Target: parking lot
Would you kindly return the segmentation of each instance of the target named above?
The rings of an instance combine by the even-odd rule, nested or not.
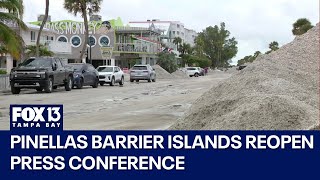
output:
[[[196,99],[211,87],[217,85],[219,81],[223,80],[231,76],[226,73],[218,72],[220,73],[212,73],[205,77],[167,80],[159,80],[155,83],[148,83],[144,80],[139,83],[130,83],[127,78],[124,87],[117,86],[112,87],[105,86],[94,89],[90,87],[84,87],[82,90],[74,89],[70,92],[65,91],[64,88],[60,88],[49,95],[43,92],[39,93],[34,90],[28,90],[22,91],[20,95],[13,95],[7,91],[0,92],[0,129],[5,130],[9,129],[9,108],[10,104],[64,104],[64,129],[69,130],[161,130],[166,129],[187,111],[190,107],[192,103]]]

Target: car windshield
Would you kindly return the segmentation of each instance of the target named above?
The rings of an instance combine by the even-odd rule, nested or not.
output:
[[[83,65],[81,64],[72,64],[72,68],[73,66],[74,71],[78,72],[82,71],[83,67]]]
[[[52,60],[48,59],[29,59],[25,61],[19,66],[28,67],[35,67],[39,68],[44,67],[52,67]]]
[[[96,70],[99,72],[113,72],[113,67],[100,67]]]
[[[147,70],[147,66],[135,66],[131,69],[134,70]]]
[[[197,70],[194,68],[187,68],[187,70]]]

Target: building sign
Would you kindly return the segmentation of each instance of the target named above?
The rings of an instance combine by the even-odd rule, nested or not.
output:
[[[48,22],[45,27],[48,29],[54,30],[60,34],[69,34],[73,35],[80,34],[84,34],[85,32],[85,27],[83,22],[64,21],[61,21],[57,22]],[[93,34],[96,34],[97,31],[106,33],[110,32],[111,28],[111,26],[109,22],[108,21],[100,22],[91,21],[90,23],[89,21],[89,30],[92,31]],[[104,30],[99,30],[102,28]]]
[[[113,48],[111,47],[101,47],[100,49],[102,58],[105,59],[111,59],[112,58]]]

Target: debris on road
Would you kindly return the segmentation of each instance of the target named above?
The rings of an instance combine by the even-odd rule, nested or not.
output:
[[[297,37],[294,41],[284,46],[278,50],[268,55],[261,56],[254,62],[240,72],[235,74],[217,87],[213,88],[207,92],[195,102],[189,112],[169,129],[176,130],[260,130],[306,130],[319,128],[319,27],[319,23],[316,27],[310,30],[305,34]]]

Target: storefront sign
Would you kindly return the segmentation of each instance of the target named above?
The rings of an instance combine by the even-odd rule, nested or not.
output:
[[[114,47],[101,47],[100,49],[102,58],[105,59],[111,59],[112,58],[113,48]]]
[[[45,27],[48,29],[54,30],[60,34],[69,34],[73,35],[84,34],[85,32],[85,27],[83,22],[71,22],[73,21],[67,22],[62,21],[58,22],[53,22],[47,23]],[[103,22],[97,22],[91,21],[93,22],[89,22],[89,30],[92,31],[93,34],[95,34],[97,30],[99,30]]]

